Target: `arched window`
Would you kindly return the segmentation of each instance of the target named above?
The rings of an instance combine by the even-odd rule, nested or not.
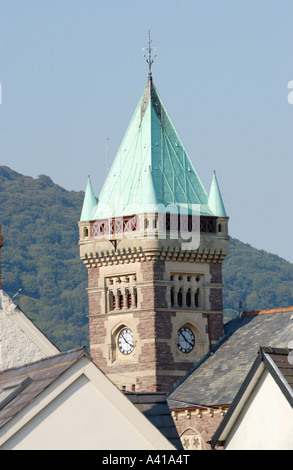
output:
[[[206,450],[207,448],[205,441],[202,436],[200,432],[193,428],[188,428],[180,435],[180,439],[182,443],[184,449],[193,450]]]
[[[118,290],[118,295],[119,309],[123,309],[124,305],[124,299],[122,294],[120,290]]]
[[[180,288],[177,295],[177,303],[180,308],[182,305],[182,300],[183,302],[182,295],[182,289]]]
[[[130,292],[127,288],[126,292],[127,304],[127,308],[131,308],[132,306],[132,297]]]
[[[191,289],[189,288],[186,294],[186,303],[187,307],[190,307],[191,305]]]
[[[114,295],[112,291],[110,291],[109,296],[109,310],[114,310],[116,306],[116,300]]]
[[[197,289],[195,293],[194,298],[195,307],[199,307],[199,289]]]
[[[137,288],[135,287],[133,287],[133,306],[136,307],[137,307]]]
[[[137,308],[137,289],[135,283],[137,277],[133,274],[120,276],[110,277],[105,280],[105,284],[106,288],[104,297],[105,299],[105,305],[108,311],[116,310],[120,310],[131,309]]]
[[[88,237],[88,229],[89,228],[85,227],[83,229],[83,237]]]
[[[171,306],[174,306],[174,287],[172,287],[171,290]]]

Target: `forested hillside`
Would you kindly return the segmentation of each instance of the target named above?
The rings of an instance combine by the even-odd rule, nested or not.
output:
[[[51,340],[62,350],[88,344],[88,307],[86,290],[87,284],[87,272],[79,258],[77,222],[80,216],[84,196],[83,192],[68,191],[55,184],[49,177],[42,175],[35,179],[21,175],[6,167],[0,165],[0,221],[5,239],[5,243],[2,253],[2,287],[11,297],[21,288],[20,294],[15,298],[23,310]],[[250,310],[263,308],[286,307],[293,304],[293,265],[279,257],[254,248],[235,239],[230,240],[230,253],[224,263],[224,307],[228,317],[237,314],[240,299],[245,310]]]
[[[287,307],[293,305],[293,264],[273,254],[260,250],[254,248],[235,239],[231,238],[229,244],[229,254],[223,265],[224,289],[224,307],[227,314],[231,313],[235,314],[239,306],[239,301],[243,301],[243,309],[248,311],[268,308]]]
[[[11,297],[21,288],[21,294],[15,298],[23,310],[56,345],[63,350],[87,344],[88,339],[88,309],[86,289],[87,285],[87,272],[79,258],[77,222],[80,216],[84,193],[65,190],[52,182],[50,178],[42,175],[36,179],[21,175],[4,166],[0,168],[0,221],[5,244],[2,250],[2,287]]]

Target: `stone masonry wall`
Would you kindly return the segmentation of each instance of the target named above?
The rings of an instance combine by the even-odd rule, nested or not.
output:
[[[177,347],[177,323],[172,320],[177,317],[181,319],[190,318],[189,312],[178,312],[168,309],[167,293],[169,280],[165,275],[166,263],[162,260],[144,260],[139,263],[137,275],[137,308],[127,309],[108,314],[101,311],[103,291],[103,282],[99,282],[99,267],[88,268],[89,319],[90,327],[90,351],[94,362],[116,383],[122,384],[124,374],[128,386],[135,386],[136,391],[168,391],[190,368],[193,364],[187,356],[180,357]],[[133,330],[135,326],[135,337],[136,345],[135,350],[131,357],[118,357],[115,348],[117,349],[115,338],[111,339],[109,327],[115,330],[114,322],[118,325],[120,320]],[[220,263],[210,263],[210,282],[215,284],[215,288],[211,287],[209,294],[210,307],[217,312],[222,312],[222,267]],[[207,324],[205,334],[209,332],[211,344],[215,343],[223,334],[223,315],[220,313],[202,314]]]
[[[211,287],[209,297],[211,310],[222,312],[223,310],[222,283],[222,263],[211,263],[210,266],[211,282],[219,285],[215,288]],[[223,314],[210,314],[209,317],[209,324],[210,340],[212,344],[218,341],[223,335]]]
[[[199,409],[190,411],[188,410],[180,412],[172,412],[173,419],[183,446],[187,450],[211,450],[211,446],[209,442],[222,420],[226,410],[216,409]]]

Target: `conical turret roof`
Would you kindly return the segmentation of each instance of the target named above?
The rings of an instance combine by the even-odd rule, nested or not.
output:
[[[183,205],[191,210],[194,204],[199,204],[201,215],[214,215],[208,204],[208,195],[168,115],[150,75],[148,82],[141,97],[111,168],[107,179],[99,196],[99,202],[93,215],[93,219],[101,219],[111,217],[117,217],[153,211],[151,207],[155,205],[174,206],[179,206]]]
[[[93,218],[94,213],[97,207],[97,202],[92,186],[91,181],[89,176],[88,178],[87,186],[86,190],[83,205],[80,221],[85,221],[92,220]]]
[[[215,171],[214,170],[213,177],[208,201],[210,209],[212,210],[214,215],[220,217],[225,217],[227,216],[220,190]]]

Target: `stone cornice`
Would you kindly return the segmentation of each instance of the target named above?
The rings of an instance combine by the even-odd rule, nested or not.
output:
[[[146,250],[140,251],[135,248],[133,249],[129,248],[129,249],[106,251],[107,250],[93,253],[89,252],[90,253],[81,254],[81,258],[87,268],[95,267],[99,266],[112,265],[137,262],[161,260],[164,261],[172,261],[210,263],[222,263],[228,253],[224,253],[222,249],[205,249],[193,251],[161,250]]]
[[[193,417],[202,418],[203,414],[207,414],[212,419],[216,413],[220,413],[223,418],[227,412],[229,405],[213,406],[210,407],[206,406],[194,406],[190,405],[190,407],[184,407],[176,409],[171,409],[171,413],[174,420],[176,420],[182,417],[190,419]]]

